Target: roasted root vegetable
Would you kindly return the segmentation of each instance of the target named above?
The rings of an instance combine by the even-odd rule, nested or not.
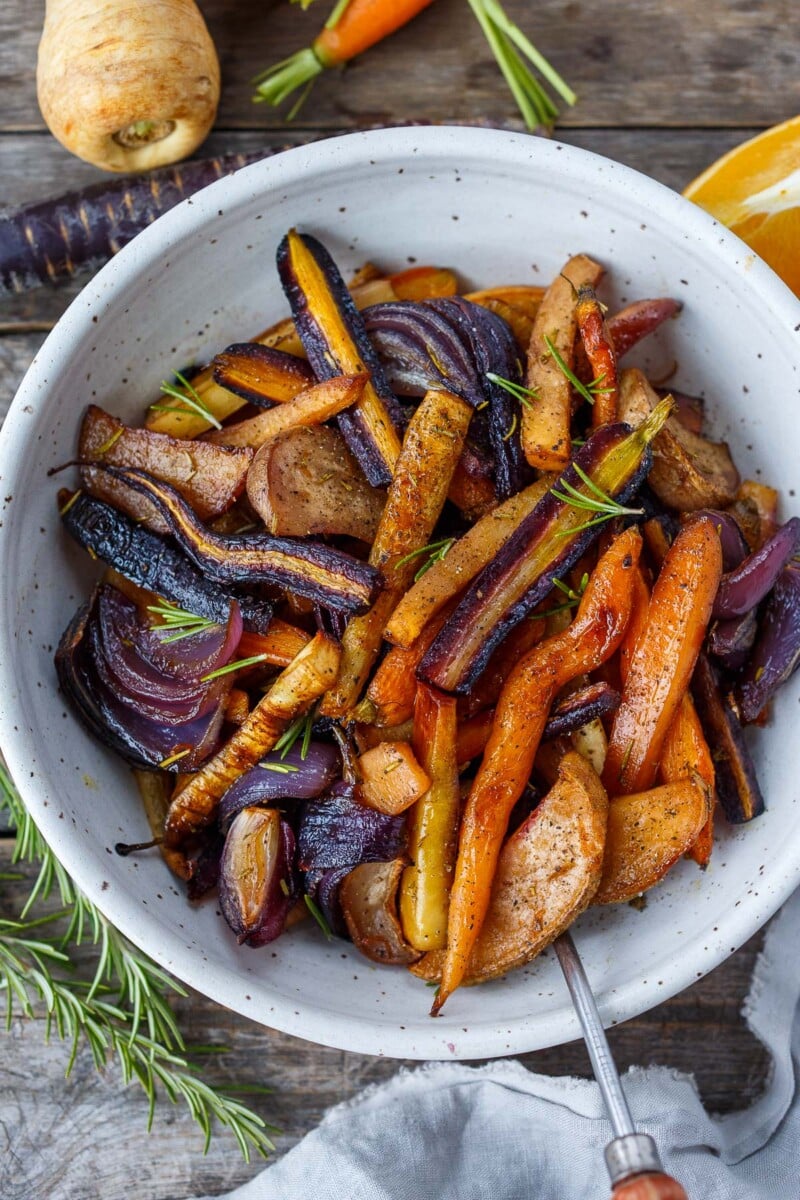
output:
[[[339,426],[368,480],[374,487],[390,483],[400,449],[400,410],[394,395],[385,380],[379,360],[367,336],[364,324],[330,255],[316,239],[290,231],[279,246],[277,259],[279,274],[290,304],[294,321],[311,365],[320,381],[339,375],[367,374],[369,378],[358,404],[339,417]]]
[[[739,476],[726,443],[713,443],[687,429],[673,416],[653,443],[653,466],[647,482],[666,507],[685,512],[708,508],[724,508],[735,500],[739,484]],[[660,401],[658,396],[639,369],[630,368],[623,371],[620,378],[619,417],[633,426],[638,426]]]
[[[783,569],[800,552],[800,518],[794,517],[781,526],[760,548],[742,560],[740,564],[722,576],[713,607],[713,616],[725,620],[745,615],[751,612],[773,588]]]
[[[528,350],[526,384],[536,399],[523,409],[521,426],[522,448],[530,465],[546,471],[562,471],[571,457],[571,424],[572,386],[559,361],[570,371],[574,363],[574,347],[576,331],[576,294],[581,287],[595,287],[603,275],[603,268],[583,254],[571,258],[547,290],[538,309]]]
[[[224,446],[262,447],[273,438],[292,429],[319,425],[358,402],[364,390],[367,380],[365,375],[337,376],[298,393],[291,399],[247,420],[206,435],[204,440]]]
[[[192,0],[142,0],[134,6],[115,0],[103,6],[80,4],[72,0],[47,0],[37,66],[37,95],[41,112],[51,132],[71,153],[107,171],[139,171],[175,162],[190,155],[208,135],[215,117],[220,87],[220,69],[215,49],[198,7]]]
[[[791,560],[779,575],[765,610],[754,652],[738,686],[737,692],[741,714],[745,722],[755,721],[766,706],[776,690],[791,677],[800,664],[800,563]]]
[[[358,720],[367,720],[379,727],[394,727],[412,719],[417,688],[416,667],[446,619],[449,612],[445,609],[432,618],[410,647],[394,646],[389,649],[374,674],[367,691],[366,700],[357,709]]]
[[[609,804],[605,857],[602,878],[594,897],[595,904],[621,903],[632,899],[646,891],[660,880],[683,854],[691,849],[706,824],[709,812],[708,793],[703,782],[687,779],[645,791],[617,797]]]
[[[457,722],[456,701],[421,684],[418,688],[415,702],[413,743],[420,761],[430,777],[430,786],[409,815],[408,832],[408,852],[411,862],[403,872],[399,895],[399,907],[404,934],[413,947],[421,951],[443,948],[446,943],[449,897],[457,851],[460,799],[457,756]]]
[[[268,602],[241,594],[213,583],[169,541],[147,530],[110,506],[84,493],[78,493],[62,501],[60,512],[64,526],[73,538],[93,555],[139,586],[167,599],[192,614],[217,622],[226,621],[232,599],[238,599],[246,627],[258,631],[267,630],[272,616],[272,607]]]
[[[500,852],[487,913],[466,965],[464,983],[471,984],[494,978],[531,960],[562,933],[592,901],[603,872],[608,800],[596,773],[580,755],[569,751],[561,760],[555,784],[531,814],[509,838]],[[431,981],[442,978],[445,955],[441,950],[427,955],[412,969],[414,974]]]
[[[192,777],[173,800],[165,824],[166,845],[179,845],[194,833],[208,826],[215,817],[221,797],[240,775],[268,753],[290,722],[309,707],[329,687],[336,675],[339,661],[339,646],[324,634],[317,634],[275,681],[242,725],[212,759]]]
[[[215,356],[210,365],[215,383],[258,407],[269,407],[271,403],[287,402],[315,383],[315,378],[307,362],[295,356],[254,342],[231,345]]]
[[[210,446],[203,442],[179,440],[147,430],[129,427],[97,406],[89,405],[79,435],[78,457],[81,463],[81,480],[90,494],[115,506],[156,532],[169,534],[169,525],[147,499],[123,484],[95,470],[90,464],[117,465],[139,468],[172,485],[192,507],[201,520],[211,520],[227,510],[243,492],[253,454],[249,449],[229,450]]]
[[[377,571],[349,555],[324,545],[314,545],[295,540],[274,538],[266,534],[221,535],[203,525],[175,489],[138,469],[97,466],[96,470],[122,482],[152,501],[169,524],[171,534],[184,552],[206,577],[221,584],[246,584],[271,583],[290,587],[299,595],[347,611],[363,610],[374,596],[380,579]]]
[[[339,892],[339,898],[349,934],[357,948],[371,960],[388,965],[408,965],[416,961],[420,954],[404,938],[397,910],[397,892],[404,865],[402,858],[389,862],[363,863],[354,868],[343,880]]]
[[[256,633],[245,630],[240,638],[239,649],[242,658],[258,657],[267,663],[284,667],[289,665],[311,639],[311,634],[278,618],[273,618],[265,632]]]
[[[485,666],[496,644],[553,589],[553,577],[563,578],[594,541],[608,516],[586,513],[599,489],[610,503],[605,513],[619,512],[643,482],[651,462],[649,446],[669,413],[669,402],[661,402],[665,406],[652,412],[651,420],[632,433],[625,425],[604,426],[594,432],[577,454],[573,463],[520,523],[485,568],[473,580],[459,604],[427,652],[418,670],[419,677],[444,691],[468,692]]]
[[[289,912],[296,902],[299,891],[293,866],[294,852],[294,836],[290,825],[282,819],[278,809],[250,807],[241,810],[232,821],[226,837],[219,871],[219,903],[223,916],[241,943],[259,947],[271,942],[283,932]]]
[[[654,586],[643,628],[635,643],[610,737],[603,780],[610,795],[644,791],[654,783],[666,733],[689,685],[711,615],[712,606],[722,572],[721,542],[711,519],[699,517],[682,528],[668,552]]]
[[[385,492],[369,485],[338,430],[319,426],[291,430],[274,438],[259,450],[247,475],[247,493],[251,504],[271,533],[277,536],[304,537],[319,535],[344,535],[369,544],[374,540],[386,499]]]
[[[544,641],[521,660],[505,684],[498,703],[490,738],[462,817],[456,872],[450,900],[446,957],[441,986],[431,1011],[437,1012],[462,980],[489,905],[493,877],[510,814],[529,780],[537,750],[554,696],[570,680],[597,667],[615,652],[624,634],[630,615],[634,579],[642,541],[636,529],[629,529],[614,541],[593,572],[573,623],[562,633]]]
[[[670,298],[636,301],[607,318],[607,326],[613,342],[617,357],[621,358],[644,337],[653,332],[665,321],[678,315],[683,307],[680,302]]]
[[[385,634],[387,640],[401,647],[409,647],[417,641],[432,620],[452,598],[458,595],[492,559],[520,523],[536,506],[548,490],[548,481],[537,481],[508,499],[481,518],[451,546],[446,555],[438,559],[403,596],[387,624]]]
[[[337,686],[326,698],[321,711],[327,716],[341,717],[351,713],[360,696],[377,656],[387,620],[418,569],[418,555],[428,542],[444,505],[449,485],[469,425],[472,409],[465,401],[447,392],[428,392],[409,423],[368,562],[383,573],[384,586],[371,610],[349,622],[342,641],[342,665]]]
[[[390,815],[397,815],[407,810],[427,792],[431,781],[417,759],[410,745],[401,741],[380,743],[362,754],[358,760],[361,773],[360,798],[367,806]]]

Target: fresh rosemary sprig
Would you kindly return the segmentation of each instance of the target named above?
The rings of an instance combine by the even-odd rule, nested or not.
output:
[[[302,736],[300,755],[302,762],[306,759],[310,744],[313,725],[316,715],[316,705],[306,713],[298,717],[284,732],[274,745],[273,750],[279,752],[282,759],[286,757],[297,741]]]
[[[223,676],[230,673],[265,661],[267,657],[267,653],[262,653],[240,660],[236,660],[214,670],[200,677],[200,682],[209,682],[216,678]]]
[[[530,68],[536,70],[564,102],[572,106],[578,98],[560,75],[536,48],[514,22],[510,20],[498,0],[467,0],[516,101],[528,129],[532,130],[539,126],[552,127],[559,110]]]
[[[150,1129],[160,1092],[173,1103],[184,1102],[203,1133],[206,1151],[211,1140],[214,1119],[231,1132],[247,1162],[254,1152],[264,1157],[273,1147],[269,1134],[276,1131],[239,1101],[204,1084],[186,1056],[186,1048],[168,1000],[169,994],[186,995],[181,985],[124,939],[78,890],[50,850],[24,806],[4,766],[0,762],[0,809],[16,832],[12,863],[39,864],[38,874],[18,920],[0,919],[0,992],[5,992],[7,1030],[16,1012],[32,1019],[44,1014],[45,1038],[55,1031],[59,1039],[70,1044],[67,1074],[71,1071],[82,1046],[87,1046],[98,1071],[117,1058],[125,1085],[137,1081],[149,1101],[148,1125]],[[75,948],[87,940],[99,949],[93,977],[81,979],[73,956]],[[62,908],[38,917],[29,915],[34,905],[46,901],[55,890]]]
[[[299,772],[299,767],[293,764],[270,762],[272,763],[261,762],[259,765],[262,769],[283,775],[287,775]]]
[[[147,610],[160,618],[162,622],[159,632],[160,639],[166,644],[171,643],[204,631],[214,626],[216,622],[192,613],[165,600],[158,604],[147,606]],[[170,632],[174,630],[179,632]]]
[[[588,585],[589,579],[589,574],[584,572],[576,590],[556,577],[552,579],[553,586],[559,590],[567,597],[566,601],[544,612],[534,614],[535,619],[547,617],[566,611],[571,610],[579,604]]]
[[[430,543],[413,551],[397,560],[396,565],[398,567],[423,555],[429,555],[413,576],[416,583],[434,564],[445,557],[457,539],[453,536],[436,542]]]
[[[324,935],[328,941],[332,940],[333,934],[323,914],[313,899],[308,894],[304,894],[304,901],[306,906]]]
[[[605,376],[601,375],[587,384],[580,381],[564,360],[549,336],[545,335],[544,339],[547,350],[561,372],[579,394],[589,403],[593,405],[596,396],[609,393],[614,389],[605,385]]]
[[[591,493],[587,495],[562,479],[550,491],[552,495],[576,509],[597,513],[595,517],[584,523],[562,532],[561,536],[566,536],[621,516],[644,516],[644,509],[633,509],[622,505],[600,489],[579,465],[573,461],[572,468]]]
[[[532,409],[533,405],[530,401],[539,399],[538,389],[532,389],[491,372],[487,372],[485,376],[489,381],[501,387],[527,408]]]
[[[179,372],[175,370],[174,375],[178,382],[184,390],[182,391],[170,382],[162,381],[160,388],[161,394],[180,400],[181,406],[169,406],[154,404],[150,406],[151,411],[178,412],[194,412],[218,430],[222,428],[221,424],[204,403],[194,386]]]

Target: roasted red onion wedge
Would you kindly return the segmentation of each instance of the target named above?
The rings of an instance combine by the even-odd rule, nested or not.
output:
[[[784,567],[800,548],[800,518],[794,517],[788,521],[759,549],[742,561],[738,567],[723,576],[714,605],[713,617],[726,619],[743,615],[760,603],[772,588]]]
[[[342,911],[339,896],[341,883],[357,863],[345,866],[306,873],[304,877],[304,891],[309,898],[319,909],[328,927],[334,935],[348,939],[349,933]]]
[[[267,755],[254,767],[244,773],[229,787],[220,800],[218,819],[224,830],[242,808],[258,805],[274,805],[280,807],[284,800],[311,800],[325,792],[341,774],[341,755],[337,747],[324,742],[311,742],[304,757],[302,746],[297,744],[285,754],[275,751]]]
[[[274,940],[283,932],[288,914],[297,899],[299,889],[293,869],[294,837],[291,828],[276,809],[253,807],[241,810],[233,821],[227,833],[219,869],[219,900],[223,916],[241,943],[254,947],[260,947]]]
[[[223,719],[224,704],[220,702],[206,715],[182,724],[158,722],[122,702],[99,676],[85,638],[88,623],[92,617],[92,603],[79,611],[63,635],[54,659],[60,686],[89,730],[103,743],[113,749],[133,766],[148,768],[158,767],[175,772],[194,769],[215,750]]]
[[[736,569],[749,554],[749,547],[741,527],[736,519],[730,513],[712,509],[701,509],[691,514],[691,519],[698,517],[708,517],[713,521],[720,537],[723,559],[723,568],[725,572],[731,572]]]
[[[382,358],[389,380],[400,393],[422,396],[427,390],[445,390],[459,396],[477,410],[471,429],[471,439],[492,452],[496,493],[502,500],[517,490],[526,482],[529,474],[524,463],[518,433],[518,402],[491,377],[499,377],[518,385],[521,380],[518,348],[508,324],[496,313],[456,296],[421,302],[390,302],[364,310],[366,329]]]
[[[613,339],[617,355],[621,358],[643,338],[651,333],[666,320],[678,315],[682,308],[681,302],[670,298],[640,300],[632,303],[608,318],[608,327]]]
[[[800,664],[800,563],[792,560],[780,573],[766,607],[758,640],[738,689],[739,703],[743,719],[747,722],[755,721],[776,690],[789,679]]]
[[[757,609],[752,609],[741,616],[727,620],[715,622],[710,628],[707,640],[708,650],[723,667],[730,671],[738,670],[744,665],[754,645],[758,630]]]
[[[94,557],[106,563],[127,579],[196,615],[220,623],[227,621],[234,594],[239,603],[245,627],[255,632],[266,632],[272,616],[271,604],[256,597],[227,590],[210,581],[171,543],[141,527],[114,508],[85,494],[80,494],[62,510],[62,520],[69,534]]]
[[[298,865],[304,872],[356,864],[368,861],[385,861],[395,858],[404,851],[406,843],[406,827],[404,818],[385,815],[358,803],[355,797],[355,785],[341,783],[336,785],[321,799],[309,802],[304,808],[298,830]]]

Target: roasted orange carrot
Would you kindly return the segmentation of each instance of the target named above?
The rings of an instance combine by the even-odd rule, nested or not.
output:
[[[722,556],[719,536],[711,518],[699,517],[683,527],[670,548],[652,592],[646,623],[633,651],[619,706],[614,718],[603,779],[610,796],[647,790],[655,780],[665,736],[689,684],[707,627],[722,571]]]
[[[604,312],[591,285],[580,288],[575,313],[579,334],[590,370],[594,400],[592,412],[592,426],[596,426],[616,421],[619,384],[619,377],[616,352],[604,318]]]
[[[280,434],[293,429],[321,424],[360,400],[367,381],[366,375],[342,375],[313,385],[300,392],[287,402],[279,404],[246,420],[204,435],[207,442],[228,447],[246,447],[259,448]]]
[[[488,742],[494,719],[494,709],[487,708],[473,716],[459,721],[457,737],[457,758],[459,769],[469,762],[483,753]]]
[[[574,359],[574,346],[576,329],[575,298],[577,290],[584,286],[598,284],[604,269],[583,254],[571,258],[546,291],[536,316],[528,352],[526,385],[535,393],[535,399],[522,409],[521,438],[526,458],[531,465],[545,471],[560,471],[568,464],[571,449],[570,430],[572,387],[563,367],[571,370]]]
[[[450,296],[456,294],[458,287],[455,275],[450,269],[428,266],[419,266],[389,276],[389,282],[397,299],[419,301],[439,297]]]
[[[632,657],[638,640],[645,628],[650,600],[650,590],[640,567],[636,571],[633,587],[633,597],[630,621],[619,650],[619,666],[620,680],[624,684],[627,678]]]
[[[238,652],[241,659],[263,655],[265,663],[287,667],[311,639],[311,635],[299,628],[277,618],[273,618],[266,633],[262,634],[244,630],[239,643]]]
[[[688,853],[701,866],[707,866],[712,854],[714,831],[715,775],[713,759],[691,696],[687,693],[683,697],[666,735],[661,756],[660,775],[666,785],[695,775],[707,789],[708,819]]]
[[[408,647],[394,646],[389,650],[377,670],[368,688],[366,711],[362,712],[360,705],[357,719],[369,720],[377,726],[389,727],[398,725],[412,718],[417,685],[415,670],[424,654],[452,611],[452,604],[444,608],[431,619],[412,645]]]
[[[446,959],[440,988],[432,1009],[434,1016],[462,980],[487,910],[496,864],[511,811],[528,781],[553,698],[559,689],[577,675],[588,672],[610,657],[620,644],[630,617],[635,571],[641,548],[641,536],[633,527],[620,535],[601,559],[591,577],[572,625],[566,631],[539,644],[518,663],[501,692],[484,758],[469,795],[462,820],[456,871],[450,902]]]

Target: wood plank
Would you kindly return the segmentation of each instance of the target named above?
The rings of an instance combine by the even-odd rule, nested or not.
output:
[[[800,9],[795,0],[678,0],[605,1],[601,15],[576,0],[542,0],[533,7],[527,0],[506,0],[506,9],[578,92],[580,103],[563,117],[563,126],[588,127],[611,125],[770,125],[800,110],[800,85],[795,49],[800,33]],[[464,0],[440,0],[409,26],[340,73],[331,73],[317,84],[297,123],[331,129],[404,119],[517,120],[517,111],[477,25],[465,11]],[[200,0],[223,65],[224,94],[218,122],[230,128],[281,128],[284,118],[264,105],[252,105],[251,77],[312,40],[329,5],[315,5],[304,15],[296,5],[258,0]],[[35,58],[44,5],[26,0],[6,0],[0,8],[0,77],[4,101],[0,126],[8,131],[42,127],[35,99]]]
[[[563,130],[563,141],[628,164],[679,190],[718,156],[755,133],[755,127],[725,130]],[[9,209],[97,182],[102,176],[93,168],[72,157],[46,133],[0,135],[0,177],[4,182],[2,206]],[[0,302],[0,331],[5,332],[11,323],[36,321],[55,322],[89,277],[85,275],[70,283],[41,289]],[[268,133],[254,132],[214,132],[201,151],[206,156],[237,152],[249,153],[265,147],[281,147],[292,141],[306,142],[312,134],[300,131]],[[16,382],[0,382],[0,395]],[[18,358],[20,376],[26,365]],[[31,357],[39,342],[31,341]]]
[[[44,1046],[40,1021],[15,1020],[1,1047],[3,1070],[0,1076],[0,1194],[6,1200],[92,1200],[129,1194],[131,1164],[136,1168],[135,1200],[164,1200],[222,1191],[243,1181],[259,1169],[242,1164],[230,1139],[220,1134],[206,1158],[201,1156],[202,1140],[184,1110],[159,1106],[152,1134],[146,1134],[146,1102],[136,1088],[123,1089],[115,1065],[98,1076],[85,1049],[80,1052],[70,1080],[62,1079],[68,1056],[61,1045]],[[202,1074],[215,1085],[256,1085],[274,1087],[274,1095],[248,1100],[267,1120],[282,1127],[276,1150],[282,1155],[318,1122],[326,1108],[397,1072],[400,1062],[326,1049],[261,1027],[193,993],[177,1003],[181,1028],[190,1044],[226,1044],[229,1053],[208,1058]],[[769,1071],[766,1055],[738,1016],[761,939],[757,937],[709,976],[659,1008],[611,1031],[610,1039],[619,1066],[656,1063],[695,1073],[701,1095],[711,1111],[728,1112],[747,1104],[760,1092]],[[589,1075],[585,1049],[578,1043],[520,1057],[529,1069],[547,1074]],[[17,913],[26,892],[26,882],[2,883],[2,916]],[[0,840],[0,874],[10,866],[10,842]],[[88,969],[94,952],[84,947],[78,958]]]

